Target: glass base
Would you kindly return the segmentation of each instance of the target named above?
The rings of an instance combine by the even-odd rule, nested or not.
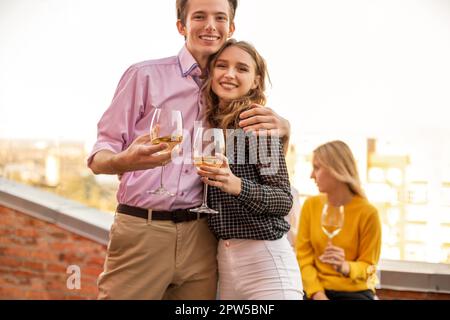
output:
[[[163,187],[159,187],[159,188],[153,191],[147,191],[147,193],[151,194],[162,195],[172,196],[176,195],[170,192],[164,188]]]
[[[199,213],[216,214],[220,213],[219,212],[208,207],[204,205],[201,206],[197,208],[194,208],[189,210],[190,212]]]

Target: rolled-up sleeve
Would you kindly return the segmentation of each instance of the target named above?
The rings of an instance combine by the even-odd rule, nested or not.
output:
[[[143,112],[147,101],[146,97],[148,90],[144,90],[148,85],[148,81],[140,78],[139,68],[132,66],[125,72],[120,80],[112,101],[110,105],[101,118],[97,125],[97,140],[87,160],[89,166],[95,154],[102,150],[107,150],[118,153],[127,148],[130,143],[134,140],[135,124]]]

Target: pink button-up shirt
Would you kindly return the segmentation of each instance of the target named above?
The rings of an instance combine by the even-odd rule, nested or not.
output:
[[[182,145],[183,150],[191,150],[191,137],[193,137],[194,121],[201,121],[204,112],[200,100],[200,83],[198,77],[201,73],[199,66],[187,49],[183,47],[178,56],[143,62],[133,65],[125,72],[120,81],[111,104],[98,123],[98,137],[88,160],[88,164],[94,155],[101,150],[109,150],[115,153],[123,151],[140,135],[148,134],[152,117],[156,106],[181,111],[183,116],[184,137]],[[125,173],[121,179],[117,197],[119,203],[145,208],[151,208],[155,210],[171,210],[188,208],[197,206],[201,204],[203,186],[191,161],[179,161],[167,164],[164,171],[163,180],[165,188],[176,195],[173,197],[150,194],[146,191],[158,189],[160,182],[161,167],[152,169]],[[183,157],[190,158],[189,152],[184,152]]]

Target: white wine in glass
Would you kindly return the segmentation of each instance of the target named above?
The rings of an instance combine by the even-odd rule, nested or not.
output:
[[[193,158],[194,164],[198,169],[201,166],[213,167],[218,168],[223,164],[223,161],[220,159],[214,156],[198,156]]]
[[[323,231],[327,236],[330,240],[338,234],[341,230],[343,226],[344,222],[344,206],[335,206],[325,203],[322,211],[321,226]]]
[[[174,148],[182,142],[183,138],[182,136],[183,130],[182,116],[181,111],[161,108],[157,107],[151,121],[150,130],[150,135],[151,143],[155,145],[163,143],[168,144],[167,148],[160,152],[161,153],[171,152]],[[161,166],[160,183],[160,187],[152,191],[147,192],[151,194],[174,196],[174,194],[170,192],[164,187],[163,182],[164,165]]]
[[[225,155],[225,141],[223,131],[222,129],[212,128],[209,129],[200,127],[196,129],[192,151],[194,164],[198,169],[202,166],[214,167],[218,168],[222,166],[223,162],[221,158],[216,156],[216,154]],[[199,208],[190,209],[191,212],[200,213],[217,214],[219,212],[207,206],[207,199],[208,185],[204,183],[203,202]]]
[[[152,139],[151,142],[153,145],[157,145],[163,143],[167,144],[168,146],[167,148],[162,151],[163,152],[170,152],[178,145],[182,142],[182,136],[167,136],[163,137],[160,137]]]

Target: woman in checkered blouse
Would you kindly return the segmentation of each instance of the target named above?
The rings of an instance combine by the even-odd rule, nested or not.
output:
[[[209,76],[203,87],[207,121],[210,126],[226,130],[227,156],[221,168],[202,166],[199,171],[202,181],[210,186],[208,200],[208,205],[220,213],[209,217],[208,222],[211,229],[218,239],[219,299],[302,299],[303,295],[300,271],[293,251],[287,239],[286,234],[290,227],[284,218],[289,212],[292,206],[292,198],[282,143],[275,131],[267,135],[267,131],[258,131],[258,137],[251,133],[247,134],[239,128],[239,115],[257,104],[262,107],[266,101],[264,92],[267,73],[265,61],[249,43],[230,39],[209,62]]]

